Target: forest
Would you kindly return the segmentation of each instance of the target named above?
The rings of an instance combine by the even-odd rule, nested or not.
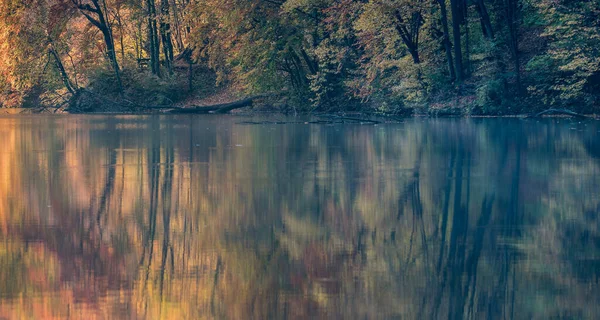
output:
[[[496,115],[525,114],[555,108],[563,108],[586,114],[598,113],[600,97],[600,0],[231,0],[0,0],[0,108],[36,108],[76,112],[117,111],[138,112],[173,106],[188,106],[217,94],[230,100],[262,94],[264,107],[287,112],[324,112],[357,111],[366,113],[456,115]]]

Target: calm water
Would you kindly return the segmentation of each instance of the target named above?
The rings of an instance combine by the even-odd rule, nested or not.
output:
[[[600,316],[600,123],[555,119],[541,121],[509,119],[411,119],[399,124],[370,125],[244,124],[247,118],[220,116],[188,117],[148,116],[27,116],[0,118],[0,318],[15,319],[69,318],[74,319],[289,319],[306,318],[337,319],[537,319],[561,318],[592,319]]]

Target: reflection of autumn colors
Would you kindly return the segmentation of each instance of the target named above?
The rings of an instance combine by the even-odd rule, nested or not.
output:
[[[230,117],[181,118],[171,117],[66,117],[0,118],[0,316],[11,319],[74,318],[193,319],[202,318],[255,319],[280,318],[544,318],[557,317],[596,318],[599,314],[600,199],[596,193],[600,186],[599,127],[596,123],[573,124],[562,121],[523,124],[518,120],[411,120],[404,124],[375,126],[245,125]]]

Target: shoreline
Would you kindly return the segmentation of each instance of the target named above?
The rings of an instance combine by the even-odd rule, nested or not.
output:
[[[400,115],[386,114],[380,114],[361,112],[334,112],[330,113],[316,112],[298,112],[294,114],[287,113],[279,110],[237,110],[233,112],[223,113],[210,112],[202,113],[174,113],[164,112],[153,109],[138,111],[77,112],[70,112],[62,110],[55,112],[49,109],[19,108],[0,108],[0,116],[18,116],[41,115],[100,115],[107,116],[130,115],[134,116],[153,115],[176,116],[220,115],[239,116],[245,117],[254,116],[281,116],[293,118],[298,117],[323,117],[342,120],[349,120],[343,117],[361,117],[350,119],[356,122],[364,121],[370,122],[377,118],[381,123],[390,122],[397,122],[405,119],[416,118],[482,118],[504,118],[527,119],[554,118],[573,118],[585,120],[600,120],[600,115],[596,114],[567,114],[563,113],[557,114],[506,114],[502,115],[460,114],[413,113]]]

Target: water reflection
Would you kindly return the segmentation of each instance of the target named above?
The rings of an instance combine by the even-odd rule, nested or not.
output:
[[[335,318],[496,319],[597,318],[600,314],[600,153],[599,124],[594,122],[499,120],[409,120],[405,123],[376,126],[340,125],[245,125],[236,117],[81,116],[51,117],[0,117],[0,318],[70,318],[195,319],[200,318],[253,319]]]

